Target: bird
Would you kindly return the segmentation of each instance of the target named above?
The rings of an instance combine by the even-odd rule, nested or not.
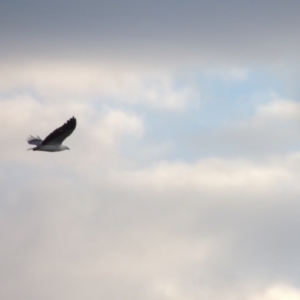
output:
[[[36,147],[27,149],[29,150],[38,151],[55,152],[67,150],[71,150],[66,146],[62,145],[62,142],[69,136],[70,136],[75,129],[77,123],[75,118],[74,116],[71,118],[64,124],[60,127],[56,129],[51,133],[43,140],[38,136],[37,137],[29,136],[27,140],[28,144],[36,145]]]

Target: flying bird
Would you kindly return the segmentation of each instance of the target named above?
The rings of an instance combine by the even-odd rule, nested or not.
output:
[[[28,150],[39,151],[56,152],[66,150],[71,150],[66,146],[62,145],[62,143],[68,136],[72,134],[76,127],[76,120],[73,116],[72,118],[68,120],[65,124],[55,130],[51,133],[43,140],[38,136],[37,137],[29,136],[27,140],[29,144],[36,145],[36,147],[28,149]]]

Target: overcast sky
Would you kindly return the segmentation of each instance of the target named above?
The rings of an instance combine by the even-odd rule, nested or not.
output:
[[[116,1],[12,1],[0,1],[0,224],[0,298],[12,300],[97,300],[101,299],[118,300],[300,300],[299,254],[300,250],[300,137],[300,74],[299,1],[216,1]],[[64,143],[72,150],[58,153],[31,152],[26,141],[28,134],[44,137],[73,116],[77,117],[78,127]]]

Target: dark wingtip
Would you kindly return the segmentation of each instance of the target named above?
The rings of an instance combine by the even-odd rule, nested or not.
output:
[[[74,129],[76,127],[77,123],[77,121],[75,117],[73,115],[72,119],[71,117],[67,123],[71,122],[74,126]]]

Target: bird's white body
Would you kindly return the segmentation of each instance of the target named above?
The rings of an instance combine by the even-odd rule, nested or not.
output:
[[[33,148],[32,149],[32,150],[37,151],[56,152],[62,151],[66,150],[69,150],[69,148],[63,145],[55,145],[47,144],[49,145],[44,145]]]

